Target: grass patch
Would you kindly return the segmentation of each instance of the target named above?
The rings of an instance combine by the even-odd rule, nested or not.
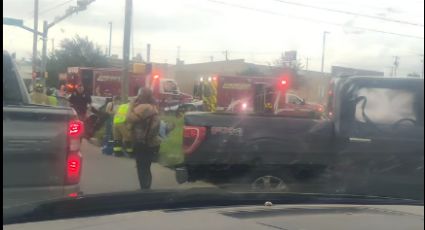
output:
[[[159,163],[166,166],[173,166],[180,163],[184,160],[184,157],[182,149],[182,138],[183,128],[184,122],[183,117],[177,118],[174,116],[162,116],[161,119],[167,122],[172,122],[176,124],[175,128],[169,135],[166,139],[162,141],[159,153],[160,154],[159,159]]]

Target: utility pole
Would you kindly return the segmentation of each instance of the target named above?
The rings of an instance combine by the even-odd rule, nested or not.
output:
[[[73,14],[86,9],[88,5],[95,1],[96,0],[81,0],[77,1],[77,6],[72,6],[66,10],[66,12],[64,15],[56,17],[54,21],[48,25],[47,21],[44,21],[43,26],[43,31],[42,35],[43,43],[43,47],[42,54],[43,52],[42,59],[42,69],[43,77],[45,74],[45,70],[47,57],[46,53],[48,37],[48,30],[59,22],[72,15]]]
[[[323,34],[323,38],[322,51],[322,55],[321,70],[322,74],[324,72],[324,68],[325,52],[325,47],[326,39],[326,35],[330,33],[326,31],[324,31]]]
[[[36,73],[37,69],[36,70],[37,52],[38,33],[38,0],[34,0],[34,19],[33,38],[33,45],[32,64],[32,70],[33,78],[32,76],[33,82],[33,86],[34,84],[34,74]]]
[[[309,59],[310,58],[306,57],[306,71],[308,71]]]
[[[177,53],[176,64],[178,65],[180,62],[180,46],[178,46],[177,49]]]
[[[43,75],[43,80],[45,77],[46,71],[47,53],[47,42],[48,38],[47,37],[48,29],[48,25],[47,21],[43,21],[43,33],[42,40],[43,38],[42,51],[42,71],[41,71]]]
[[[109,32],[110,32],[109,35],[109,44],[108,55],[110,58],[111,54],[111,46],[112,32],[112,22],[109,22],[109,27],[110,25]]]
[[[422,63],[421,78],[424,78],[424,58],[423,60],[424,55],[420,55],[420,57],[422,57],[421,63]]]
[[[128,86],[129,68],[129,63],[130,41],[131,37],[132,9],[132,0],[126,0],[125,11],[125,19],[124,30],[123,51],[123,71],[124,71],[122,80],[121,84],[121,88],[122,100],[126,102],[128,99],[128,92],[129,84]]]
[[[394,60],[393,67],[394,65],[393,72],[393,76],[397,76],[397,72],[399,64],[399,58],[398,56],[394,56]]]
[[[150,57],[151,45],[149,44],[147,44],[147,53],[146,60],[147,58],[147,63],[150,63]]]
[[[54,44],[54,38],[51,39],[52,45],[52,50],[51,51],[54,56],[55,47]]]
[[[228,61],[228,50],[226,50],[223,52],[225,55],[225,60]]]
[[[210,57],[210,62],[213,62],[213,58],[215,57],[211,56]]]

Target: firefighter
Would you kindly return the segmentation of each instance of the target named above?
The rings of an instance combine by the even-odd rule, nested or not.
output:
[[[113,121],[113,132],[114,144],[113,151],[115,156],[122,156],[126,154],[130,157],[133,157],[133,152],[131,132],[131,124],[127,121],[126,117],[128,112],[129,107],[129,103],[126,103],[119,105],[114,116]]]
[[[115,113],[116,115],[117,110],[121,103],[121,99],[120,96],[114,96],[112,100],[108,102],[106,106],[105,111],[108,117],[106,121],[104,141],[102,151],[104,154],[111,155],[113,151],[112,151],[114,143],[113,134],[113,130],[112,132],[113,126],[113,120]]]
[[[31,98],[32,103],[37,104],[50,105],[50,102],[48,97],[44,92],[44,85],[41,83],[36,83],[33,91],[30,96]]]
[[[50,105],[57,106],[58,106],[58,101],[55,95],[54,94],[54,90],[53,88],[49,88],[46,90],[46,94],[48,97]]]
[[[202,77],[201,80],[201,95],[205,110],[211,112],[215,112],[216,110],[216,97],[217,91],[216,81],[210,77],[209,76],[208,81],[205,82]]]
[[[84,87],[83,85],[77,85],[77,90],[70,95],[69,100],[69,101],[71,105],[77,113],[80,120],[85,121],[87,116],[87,112],[90,107],[91,107],[91,103],[92,103],[90,95],[85,92]]]

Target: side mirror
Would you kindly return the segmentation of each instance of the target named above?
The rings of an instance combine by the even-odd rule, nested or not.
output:
[[[305,99],[303,97],[301,100],[301,105],[305,105]]]

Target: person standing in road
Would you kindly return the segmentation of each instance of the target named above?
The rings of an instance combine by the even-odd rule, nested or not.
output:
[[[105,134],[103,147],[103,151],[102,151],[104,154],[111,155],[113,151],[109,151],[112,150],[114,144],[113,131],[113,119],[121,102],[121,97],[119,96],[114,96],[112,100],[106,106],[105,111],[108,116],[105,126]]]
[[[161,140],[159,136],[160,124],[160,119],[159,115],[152,92],[149,88],[144,88],[137,97],[134,102],[130,103],[129,110],[127,114],[127,120],[131,123],[135,154],[138,177],[141,189],[150,189],[152,181],[151,164],[160,147]]]
[[[30,94],[30,96],[32,103],[36,104],[45,105],[50,105],[50,101],[48,97],[44,92],[44,85],[41,83],[36,83],[34,87],[34,91]]]
[[[92,102],[91,99],[90,95],[87,94],[84,90],[84,86],[82,85],[78,85],[76,91],[73,92],[70,97],[69,100],[71,107],[73,107],[77,113],[80,120],[84,121],[86,117],[87,113],[87,111]]]

